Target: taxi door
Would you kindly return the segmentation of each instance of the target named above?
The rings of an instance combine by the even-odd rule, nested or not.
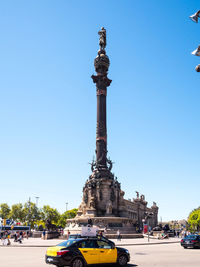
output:
[[[97,244],[95,240],[84,240],[79,243],[79,249],[87,264],[99,264],[99,250],[97,246]]]
[[[99,249],[98,247],[99,253],[99,263],[116,263],[117,261],[117,250],[116,248],[112,248],[112,245],[109,243],[104,241],[98,240],[97,242]]]

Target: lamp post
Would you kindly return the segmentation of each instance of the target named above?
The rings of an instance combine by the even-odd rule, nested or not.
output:
[[[29,214],[27,214],[28,225],[30,225],[30,221],[31,207],[31,199],[29,196],[28,205]]]
[[[189,17],[192,21],[198,23],[198,20],[200,16],[200,10],[198,11],[194,14]],[[200,56],[200,46],[198,46],[198,48],[194,50],[191,54],[196,56]],[[199,72],[200,72],[200,64],[198,64],[195,68],[196,71]]]
[[[36,207],[38,207],[38,203],[39,197],[38,196],[34,197],[36,198]]]
[[[200,10],[198,11],[194,14],[189,17],[192,21],[198,23],[198,19],[200,16]]]
[[[145,218],[142,220],[144,225],[145,221],[147,225],[148,242],[149,242],[149,219],[152,218],[153,214],[152,212],[145,212],[144,215],[145,213]]]
[[[68,202],[64,203],[66,204],[66,212],[68,209]]]

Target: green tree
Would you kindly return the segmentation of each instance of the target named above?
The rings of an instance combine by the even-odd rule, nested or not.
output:
[[[195,209],[190,213],[188,218],[188,222],[190,226],[190,229],[193,231],[199,231],[200,229],[200,207],[196,209]]]
[[[26,218],[25,217],[25,211],[23,205],[20,203],[12,205],[10,214],[10,218],[14,220],[15,221],[24,222]]]
[[[45,223],[48,219],[51,223],[58,225],[58,222],[60,218],[60,214],[57,210],[57,209],[52,208],[48,205],[44,205],[46,206],[43,206],[42,211],[42,219]]]
[[[7,203],[4,203],[0,204],[0,217],[4,219],[8,219],[10,216],[10,210],[11,212],[10,208]]]
[[[60,217],[59,222],[58,220],[58,225],[63,227],[63,229],[66,225],[66,220],[69,219],[74,218],[77,214],[78,209],[74,208],[75,209],[69,210],[63,213]]]
[[[37,223],[35,222],[41,219],[41,210],[39,209],[38,208],[35,203],[29,201],[24,204],[24,214],[25,214],[24,218],[24,222],[26,222],[31,225],[31,228],[33,228],[35,223]]]

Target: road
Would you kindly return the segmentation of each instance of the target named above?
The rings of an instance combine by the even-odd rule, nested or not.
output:
[[[178,244],[158,244],[154,245],[144,245],[124,246],[130,251],[131,257],[131,261],[129,267],[186,267],[200,267],[200,249],[184,249]],[[27,247],[0,247],[0,267],[46,267],[51,266],[44,263],[44,257],[46,249],[45,247],[33,247],[35,248]]]
[[[129,250],[131,254],[131,260],[132,266],[145,267],[200,267],[200,249],[185,249],[180,246],[180,244],[164,244],[160,245],[149,245],[137,246],[127,247]]]

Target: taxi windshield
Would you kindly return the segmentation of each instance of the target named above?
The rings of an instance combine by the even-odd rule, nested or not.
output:
[[[58,244],[57,246],[68,247],[77,242],[77,238],[76,240],[72,239],[68,240],[67,240],[63,242]]]

